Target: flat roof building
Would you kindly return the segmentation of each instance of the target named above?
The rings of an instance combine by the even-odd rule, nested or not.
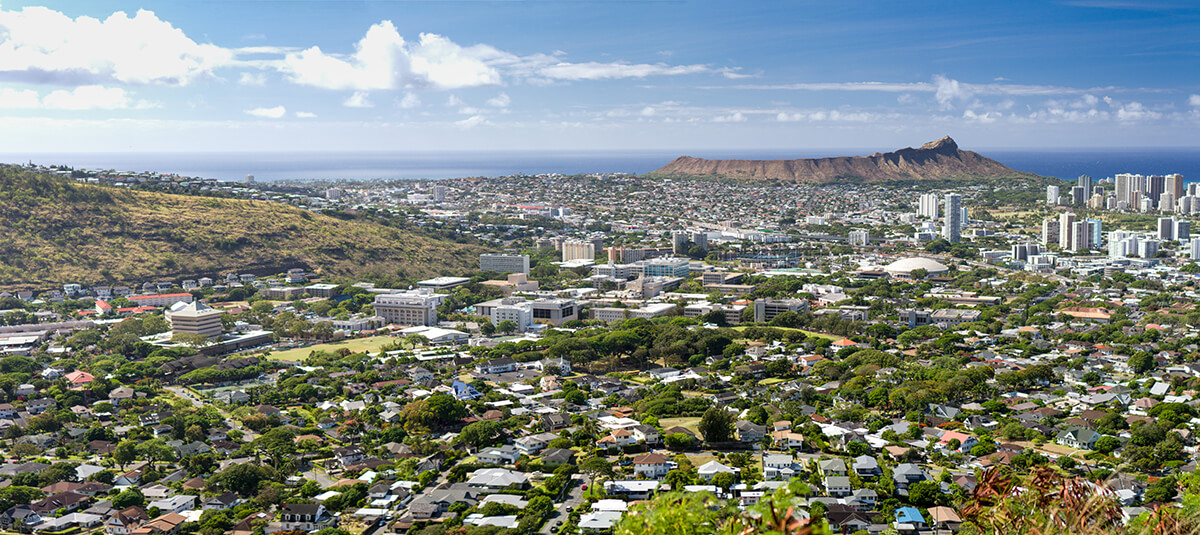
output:
[[[211,338],[219,337],[223,333],[222,312],[199,302],[178,302],[165,311],[164,315],[170,324],[173,334],[191,334]]]
[[[499,273],[520,273],[528,275],[530,270],[529,255],[521,255],[499,254],[486,253],[480,255],[480,271],[491,271]]]

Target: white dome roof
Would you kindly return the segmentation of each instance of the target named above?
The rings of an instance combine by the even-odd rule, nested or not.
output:
[[[923,269],[931,274],[948,272],[949,268],[941,263],[931,259],[916,257],[911,257],[898,260],[885,267],[886,271],[891,272],[908,274],[917,269]]]

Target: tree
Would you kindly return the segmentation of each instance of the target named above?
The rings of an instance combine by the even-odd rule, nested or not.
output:
[[[212,476],[209,481],[210,485],[215,485],[221,489],[237,493],[243,496],[249,496],[258,490],[261,483],[274,478],[274,471],[270,468],[248,463],[230,465]]]
[[[586,396],[582,390],[572,390],[566,394],[565,398],[564,398],[566,402],[575,405],[584,405],[586,402]]]
[[[458,437],[459,441],[477,448],[485,447],[493,444],[501,434],[503,428],[499,422],[483,420],[469,424],[463,428]]]
[[[695,440],[691,435],[684,433],[673,433],[665,436],[664,439],[664,443],[669,450],[677,451],[691,450],[694,446]]]
[[[0,509],[5,510],[15,505],[28,504],[42,499],[46,496],[45,492],[37,488],[25,486],[13,485],[0,489]]]
[[[133,506],[141,506],[145,504],[145,497],[136,489],[128,489],[117,494],[112,500],[112,504],[115,509],[122,509]]]
[[[909,486],[909,499],[912,504],[923,507],[928,507],[936,504],[938,497],[941,493],[940,484],[934,481],[923,481],[914,483]]]
[[[134,440],[125,440],[118,443],[113,452],[113,458],[123,470],[126,465],[135,461],[138,455],[137,444]]]
[[[728,491],[736,482],[736,477],[733,473],[727,472],[720,472],[722,473],[715,474],[711,480],[712,484],[724,490]]]
[[[730,441],[733,435],[735,422],[732,413],[721,408],[715,407],[711,407],[703,415],[698,425],[698,429],[706,442],[713,443],[720,443]]]
[[[161,438],[155,438],[141,443],[136,446],[138,453],[144,457],[152,469],[155,462],[161,460],[166,460],[174,458],[176,454],[175,450],[170,446]]]
[[[1142,374],[1147,372],[1154,368],[1156,362],[1150,353],[1143,351],[1139,351],[1129,358],[1128,364],[1131,370],[1138,374]]]
[[[1093,447],[1095,451],[1102,453],[1106,455],[1110,454],[1117,449],[1121,447],[1122,444],[1120,439],[1106,435],[1099,438],[1095,443]]]
[[[498,330],[503,333],[511,333],[516,331],[518,326],[514,321],[510,320],[502,320],[497,326]]]

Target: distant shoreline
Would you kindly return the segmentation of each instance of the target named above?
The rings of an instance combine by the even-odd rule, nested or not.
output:
[[[780,159],[859,155],[872,152],[865,149],[779,150],[618,151],[336,152],[121,153],[0,153],[0,162],[15,164],[67,165],[75,168],[102,169],[135,172],[145,171],[237,182],[250,173],[259,181],[296,180],[433,180],[480,176],[492,177],[517,174],[648,173],[684,154],[707,158]],[[1070,180],[1085,173],[1099,180],[1123,172],[1146,174],[1181,173],[1188,182],[1200,181],[1200,149],[986,150],[976,151],[1016,170]]]

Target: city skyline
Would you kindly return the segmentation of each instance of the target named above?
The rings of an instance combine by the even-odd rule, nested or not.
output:
[[[737,5],[711,2],[602,4],[451,2],[307,2],[285,11],[274,3],[153,5],[148,11],[126,2],[5,3],[0,12],[0,108],[7,151],[466,150],[897,148],[952,134],[964,147],[1184,147],[1200,124],[1200,78],[1195,47],[1200,10],[1190,4],[1071,1],[938,6],[782,4]]]

